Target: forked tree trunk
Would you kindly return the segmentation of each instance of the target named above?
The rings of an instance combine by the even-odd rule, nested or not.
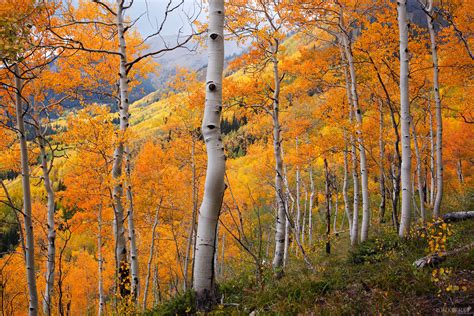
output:
[[[127,256],[124,222],[124,210],[122,201],[123,193],[123,189],[122,170],[124,154],[124,140],[120,138],[114,151],[112,171],[112,175],[114,183],[113,190],[114,214],[114,228],[116,248],[115,246],[116,269],[118,279],[117,294],[119,299],[127,297],[130,293],[130,271]],[[120,54],[119,69],[119,108],[120,132],[123,137],[129,125],[129,118],[128,81],[126,69],[127,58],[126,55],[126,44],[124,34],[124,24],[123,1],[117,0],[117,12],[116,19],[119,45],[118,50]]]
[[[433,0],[427,0],[427,19],[431,45],[431,50],[433,66],[433,88],[435,100],[436,131],[436,182],[437,180],[436,189],[437,187],[433,211],[433,217],[435,218],[439,217],[443,194],[443,169],[442,146],[442,121],[441,102],[439,90],[439,71],[437,50],[436,37],[434,26],[434,11]]]
[[[211,309],[216,302],[216,293],[214,260],[216,240],[216,232],[218,220],[222,204],[225,187],[224,179],[225,169],[225,157],[220,128],[222,105],[222,83],[224,60],[224,0],[209,0],[208,51],[208,65],[206,79],[206,101],[202,126],[202,132],[205,143],[208,158],[203,199],[199,210],[194,270],[193,288],[196,293],[197,309],[206,311]]]
[[[358,241],[359,199],[359,177],[357,169],[358,165],[357,152],[354,137],[351,132],[349,140],[351,145],[352,170],[353,182],[353,205],[352,226],[350,235],[351,239],[351,244],[352,246],[356,245]],[[351,86],[348,69],[346,62],[346,56],[343,47],[341,47],[341,59],[344,64],[343,69],[345,80],[345,84],[346,92],[348,100],[349,114],[349,120],[352,126],[353,119],[352,100]]]
[[[351,47],[347,34],[343,34],[342,39],[343,45],[349,69],[351,99],[353,107],[353,110],[356,121],[356,129],[357,141],[359,146],[360,162],[361,185],[362,201],[362,216],[361,235],[360,239],[363,243],[368,237],[370,221],[370,206],[368,186],[368,178],[367,161],[363,135],[362,134],[362,116],[359,103],[356,74]]]
[[[32,206],[30,186],[30,175],[26,134],[26,130],[24,124],[24,111],[22,103],[22,98],[21,94],[22,90],[22,80],[19,72],[18,65],[15,65],[15,87],[16,91],[15,96],[16,117],[17,123],[17,130],[20,146],[20,154],[22,177],[23,205],[24,225],[26,241],[25,246],[25,258],[27,279],[29,299],[29,306],[28,313],[32,316],[38,314],[38,300],[36,283],[34,255],[34,238],[32,218]]]
[[[402,155],[401,176],[402,199],[401,218],[399,232],[400,237],[404,237],[408,235],[410,229],[411,213],[411,158],[410,135],[410,121],[411,117],[410,112],[409,89],[408,83],[409,79],[409,59],[408,40],[409,22],[407,12],[407,0],[398,0],[397,4],[398,16],[400,59],[400,96],[401,128]]]

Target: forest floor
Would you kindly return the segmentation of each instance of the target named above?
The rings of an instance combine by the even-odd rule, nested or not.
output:
[[[434,226],[427,230],[420,229],[405,240],[400,240],[394,232],[370,232],[375,237],[351,250],[347,234],[341,234],[333,239],[329,255],[319,250],[325,248],[320,244],[309,256],[315,268],[314,272],[307,268],[302,258],[291,258],[283,277],[276,281],[270,267],[265,268],[262,284],[257,284],[252,266],[236,268],[231,275],[220,282],[221,303],[211,314],[229,315],[247,315],[253,312],[259,314],[370,314],[474,314],[474,248],[449,257],[436,267],[415,268],[412,262],[427,255],[434,239],[440,244],[445,240],[446,250],[450,251],[474,242],[474,220],[447,225],[447,231]],[[158,315],[181,315],[193,313],[193,294],[186,294],[162,305],[150,314]]]

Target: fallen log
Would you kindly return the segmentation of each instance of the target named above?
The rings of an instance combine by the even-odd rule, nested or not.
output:
[[[465,220],[470,219],[474,219],[474,211],[466,211],[464,212],[456,212],[448,213],[443,215],[442,218],[445,222],[453,222]]]
[[[471,243],[460,248],[445,252],[435,253],[436,254],[426,256],[415,261],[413,264],[416,268],[421,269],[427,266],[433,267],[436,266],[442,262],[446,260],[447,257],[455,255],[462,252],[468,251],[473,248],[474,248],[474,243]]]

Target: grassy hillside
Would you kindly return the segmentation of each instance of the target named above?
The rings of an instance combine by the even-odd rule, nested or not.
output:
[[[220,281],[221,303],[212,314],[248,314],[254,311],[258,313],[281,314],[325,314],[330,315],[351,314],[430,314],[446,312],[450,314],[456,314],[456,308],[460,311],[465,311],[474,304],[474,248],[451,257],[437,267],[414,268],[413,262],[427,254],[428,241],[422,230],[407,240],[401,240],[389,228],[375,239],[371,239],[351,250],[347,234],[342,234],[333,240],[331,255],[322,253],[322,246],[314,250],[310,257],[316,270],[311,273],[301,258],[290,261],[282,279],[276,281],[272,276],[271,267],[267,264],[265,268],[263,284],[256,284],[252,266],[240,271],[228,266],[224,279]],[[448,239],[447,250],[453,250],[474,242],[474,220],[452,225],[453,234]],[[149,313],[151,315],[171,315],[192,313],[192,296],[186,294]]]

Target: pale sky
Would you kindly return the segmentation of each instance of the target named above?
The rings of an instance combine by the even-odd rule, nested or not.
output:
[[[168,15],[167,20],[163,28],[162,34],[163,36],[172,35],[177,35],[179,28],[183,27],[184,34],[189,34],[190,32],[189,24],[187,16],[195,18],[198,14],[200,20],[204,20],[206,13],[201,10],[202,4],[202,0],[134,0],[132,7],[126,11],[126,14],[133,20],[144,14],[137,23],[136,26],[143,36],[146,36],[154,33],[162,22],[167,5],[171,1],[170,9],[184,2],[181,6]]]

